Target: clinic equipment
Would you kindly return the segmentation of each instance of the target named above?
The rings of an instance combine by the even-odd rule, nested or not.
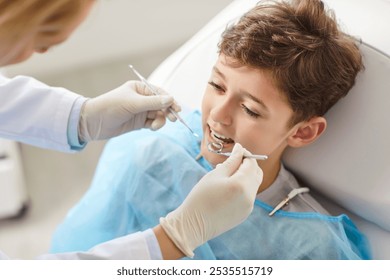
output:
[[[209,151],[214,153],[217,154],[229,157],[231,154],[231,152],[222,152],[223,148],[223,143],[217,142],[211,142],[209,143],[208,143],[207,147]],[[255,155],[249,154],[251,155],[245,155],[244,153],[244,157],[247,158],[253,158],[259,160],[264,160],[268,159],[268,156],[266,155]],[[215,149],[216,148],[218,149]]]
[[[24,174],[22,157],[21,156],[20,146],[17,142],[0,138],[0,194],[1,192],[0,201],[0,219],[13,217],[14,218],[22,215],[28,207],[29,201]]]
[[[159,95],[159,94],[149,82],[131,65],[131,64],[127,66],[129,66],[135,74],[154,95]],[[188,129],[195,137],[199,138],[199,135],[192,130],[187,124],[179,115],[179,114],[172,109],[173,108],[168,108],[169,112],[173,114],[184,126],[188,128]]]

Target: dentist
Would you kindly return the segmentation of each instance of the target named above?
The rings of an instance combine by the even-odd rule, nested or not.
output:
[[[51,87],[29,77],[19,76],[11,79],[0,76],[0,137],[6,138],[37,146],[66,152],[82,150],[89,141],[107,139],[134,130],[142,128],[158,129],[165,124],[166,117],[175,122],[175,117],[166,113],[166,108],[171,107],[176,111],[181,110],[169,95],[153,96],[140,82],[130,81],[111,91],[95,98],[89,99],[62,88]],[[160,224],[151,229],[125,236],[100,244],[88,251],[41,255],[38,259],[176,259],[186,256],[192,257],[194,249],[218,235],[236,226],[246,219],[252,210],[257,189],[263,178],[262,172],[254,159],[243,158],[245,150],[237,143],[231,157],[199,181],[182,204],[175,210],[160,219]],[[65,41],[87,16],[96,0],[58,0],[54,1],[40,0],[0,0],[0,66],[11,65],[28,59],[34,52],[43,53],[53,46]],[[9,259],[6,255],[0,251],[0,259]]]

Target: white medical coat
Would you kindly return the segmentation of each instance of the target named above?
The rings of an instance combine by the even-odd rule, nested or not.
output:
[[[71,147],[68,143],[68,124],[73,106],[78,99],[86,100],[81,96],[63,88],[54,87],[50,87],[32,78],[21,76],[10,79],[0,76],[0,136],[9,139],[45,148],[63,151],[71,151]]]
[[[62,151],[71,151],[72,147],[69,145],[68,136],[68,127],[72,125],[72,121],[71,117],[73,108],[76,103],[81,100],[83,102],[85,98],[63,88],[54,87],[50,87],[32,78],[28,77],[20,76],[10,79],[0,75],[0,137],[6,138],[40,147]],[[77,252],[58,254],[49,254],[38,257],[40,259],[152,259],[161,259],[161,254],[157,240],[152,230],[148,230],[143,232],[139,232],[97,245],[88,252]],[[0,251],[0,259],[9,259],[6,255]],[[77,129],[77,125],[73,125],[73,130]]]
[[[161,253],[159,249],[150,245],[153,244],[158,244],[155,236],[152,230],[150,229],[142,232],[138,232],[102,243],[85,252],[74,252],[54,254],[46,254],[36,258],[42,260],[48,259],[46,260],[139,260],[158,259],[162,259]],[[6,260],[10,258],[1,251],[0,252],[0,260]]]

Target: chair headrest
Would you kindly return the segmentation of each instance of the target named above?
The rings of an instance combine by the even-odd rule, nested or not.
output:
[[[344,99],[340,100],[326,115],[328,126],[324,134],[314,143],[306,147],[298,149],[289,149],[285,152],[284,161],[287,167],[305,183],[352,212],[390,231],[390,221],[386,210],[390,205],[390,159],[390,130],[388,112],[390,104],[390,57],[386,56],[369,46],[363,44],[361,47],[364,57],[365,70],[358,76],[357,83]]]

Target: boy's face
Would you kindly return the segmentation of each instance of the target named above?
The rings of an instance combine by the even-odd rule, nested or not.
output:
[[[221,54],[213,68],[202,102],[202,123],[204,134],[201,146],[202,155],[213,165],[223,162],[227,157],[209,152],[206,145],[210,142],[221,142],[224,146],[223,152],[231,151],[236,141],[253,154],[264,154],[269,156],[268,162],[279,162],[282,153],[287,145],[286,140],[290,129],[288,124],[293,112],[283,95],[273,84],[269,73],[245,66],[238,67],[229,63],[229,58]],[[259,165],[268,164],[264,162]]]

